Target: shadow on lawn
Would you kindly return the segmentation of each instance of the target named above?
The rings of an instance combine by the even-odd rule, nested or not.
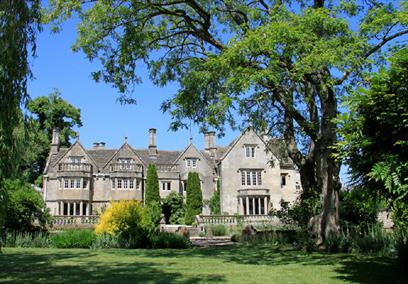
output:
[[[91,251],[76,252],[72,253],[69,250],[56,253],[34,254],[13,253],[0,254],[0,282],[7,282],[8,277],[10,283],[35,283],[39,282],[58,283],[147,283],[199,283],[204,282],[208,283],[212,282],[217,283],[224,281],[224,277],[219,275],[197,275],[193,277],[189,277],[178,273],[167,273],[158,268],[159,264],[147,262],[121,263],[110,262],[87,261],[86,259],[96,254]],[[54,261],[68,260],[69,258],[82,259],[81,263],[68,265],[55,265]],[[109,258],[109,250],[108,253],[103,255]]]
[[[99,251],[85,250],[64,250],[35,253],[10,252],[0,256],[0,280],[9,277],[14,282],[26,283],[31,282],[72,283],[85,281],[89,283],[118,283],[123,282],[146,283],[175,283],[226,282],[225,276],[218,274],[203,275],[197,274],[191,277],[180,272],[163,272],[163,265],[169,266],[173,264],[168,261],[184,258],[188,261],[194,261],[194,257],[216,259],[222,262],[252,265],[267,265],[272,266],[299,265],[308,266],[321,265],[333,265],[336,273],[336,279],[354,283],[405,283],[403,272],[394,259],[385,257],[373,257],[349,254],[306,253],[289,247],[283,247],[268,245],[239,245],[230,247],[197,248],[182,250],[103,250]],[[122,262],[117,260],[123,257],[132,260],[132,256],[137,256],[138,261]],[[161,263],[161,258],[165,260],[165,264]],[[152,258],[159,258],[156,263]],[[111,262],[106,260],[112,258]],[[145,256],[146,261],[142,261]]]
[[[227,262],[234,262],[240,264],[265,265],[275,266],[292,264],[308,266],[317,265],[337,265],[334,269],[337,274],[336,278],[346,282],[359,283],[408,283],[403,269],[394,258],[388,257],[381,257],[353,254],[332,254],[320,252],[307,253],[288,246],[287,247],[268,245],[239,245],[235,246],[227,247],[198,248],[190,250],[156,250],[148,251],[144,250],[143,253],[146,257],[190,257],[194,256],[199,257],[211,257],[223,260]]]

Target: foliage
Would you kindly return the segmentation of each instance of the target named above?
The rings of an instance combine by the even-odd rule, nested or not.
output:
[[[366,229],[376,223],[377,223],[377,218],[380,207],[380,198],[375,196],[364,188],[359,187],[349,190],[340,192],[340,218],[343,224],[358,225],[361,229]]]
[[[346,164],[350,167],[353,180],[369,191],[378,194],[391,201],[391,205],[396,207],[395,217],[399,225],[406,224],[407,216],[403,217],[405,209],[399,206],[408,204],[408,102],[406,94],[406,87],[408,83],[408,49],[405,48],[390,58],[391,63],[389,69],[382,68],[376,73],[369,77],[369,89],[360,88],[346,99],[346,106],[350,110],[339,117],[341,127],[339,132],[343,140],[337,146],[340,152],[339,156],[345,159]],[[395,201],[400,205],[392,205]]]
[[[184,205],[183,196],[176,192],[171,192],[167,197],[163,199],[162,203],[162,207],[164,215],[165,215],[166,223],[175,224],[183,224],[184,222],[184,216],[185,214],[184,209]]]
[[[120,244],[119,241],[118,236],[107,234],[98,234],[100,235],[96,235],[95,239],[92,244],[91,248],[94,249],[99,249],[116,248],[120,248]]]
[[[150,238],[152,248],[168,248],[179,249],[183,249],[187,248],[191,246],[191,242],[186,238],[181,235],[173,233],[165,232],[159,232],[159,233],[151,237],[151,240]]]
[[[107,234],[118,238],[119,247],[129,248],[142,247],[149,247],[151,244],[149,238],[158,233],[158,224],[160,220],[161,208],[159,203],[151,202],[149,207],[143,207],[138,201],[132,200],[128,201],[122,200],[117,202],[112,202],[111,204],[104,212],[101,216],[99,224],[95,228],[95,234],[100,235]]]
[[[188,175],[186,190],[187,197],[186,198],[185,219],[185,223],[188,225],[192,224],[194,220],[196,215],[202,214],[202,207],[203,205],[201,188],[199,175],[195,172],[189,172]]]
[[[249,121],[259,130],[284,137],[289,155],[298,168],[302,176],[302,188],[307,191],[326,195],[322,198],[321,217],[324,221],[319,233],[321,240],[330,232],[338,233],[339,229],[338,212],[338,193],[341,187],[339,180],[340,161],[335,160],[333,147],[337,141],[335,118],[338,112],[338,98],[352,89],[364,79],[365,70],[379,65],[388,45],[395,50],[402,47],[394,40],[408,33],[407,0],[402,0],[397,3],[377,1],[224,1],[170,1],[162,2],[140,1],[133,2],[99,1],[89,5],[83,5],[77,0],[51,0],[49,19],[57,22],[71,17],[74,11],[78,11],[81,18],[74,50],[84,52],[90,60],[100,59],[101,69],[93,74],[95,80],[111,83],[123,93],[133,84],[142,81],[136,67],[141,62],[146,63],[152,81],[157,85],[162,86],[177,81],[179,86],[177,93],[163,104],[163,110],[169,112],[173,119],[170,126],[174,129],[189,126],[191,122],[200,124],[203,129],[211,127],[223,133],[227,124],[236,127],[239,120],[245,124]],[[243,118],[237,120],[237,114]],[[130,99],[124,95],[123,100]]]
[[[49,152],[49,145],[51,145],[53,129],[59,129],[60,147],[69,147],[71,144],[69,139],[77,136],[73,128],[82,126],[80,115],[80,110],[61,98],[59,90],[55,90],[47,96],[41,96],[32,100],[27,104],[27,108],[30,112],[31,116],[27,118],[24,126],[25,130],[24,151],[22,154],[23,161],[21,166],[24,175],[27,180],[32,183],[41,175],[45,167]]]
[[[146,181],[146,182],[145,203],[148,207],[150,203],[155,202],[160,202],[160,198],[159,187],[158,177],[156,167],[154,164],[150,164],[148,167]]]
[[[92,230],[82,229],[73,229],[55,233],[50,235],[51,246],[57,248],[91,248],[96,238],[95,234]]]
[[[14,1],[1,1],[0,6],[0,116],[0,226],[0,237],[5,231],[3,227],[6,214],[6,210],[7,200],[3,181],[7,178],[13,178],[18,175],[17,171],[20,159],[18,144],[15,132],[22,115],[20,108],[21,104],[25,103],[28,98],[27,87],[27,83],[32,76],[28,59],[30,55],[35,56],[35,43],[37,30],[40,30],[40,0],[18,0]]]
[[[401,228],[396,231],[394,235],[395,241],[395,247],[397,254],[397,256],[399,260],[402,265],[408,265],[408,231],[406,227],[405,228]]]
[[[227,231],[226,227],[222,224],[218,224],[216,225],[211,225],[210,229],[213,236],[223,236],[227,235]]]
[[[47,248],[51,246],[51,244],[48,233],[39,232],[39,233],[17,232],[8,232],[5,238],[4,245],[7,247],[18,247],[43,248]]]
[[[46,230],[46,223],[50,220],[49,209],[47,209],[41,194],[34,190],[31,185],[25,183],[18,180],[5,180],[4,186],[8,196],[8,201],[6,204],[6,209],[5,228],[7,231],[26,232],[31,232],[39,230]],[[35,224],[38,223],[38,226]]]
[[[212,216],[213,215],[217,215],[221,214],[221,210],[220,203],[221,203],[220,198],[220,189],[221,191],[220,185],[220,181],[218,178],[217,183],[217,187],[213,195],[210,200],[209,204]]]

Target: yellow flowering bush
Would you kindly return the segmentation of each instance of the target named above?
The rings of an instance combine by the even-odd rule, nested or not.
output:
[[[146,229],[150,224],[150,219],[147,210],[141,205],[139,201],[133,200],[122,200],[113,202],[111,204],[105,211],[101,216],[99,224],[95,227],[95,233],[98,235],[104,234],[115,235],[125,234],[128,235],[132,235],[138,231]]]

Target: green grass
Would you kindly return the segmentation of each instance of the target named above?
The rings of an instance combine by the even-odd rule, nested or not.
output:
[[[0,282],[25,283],[83,283],[120,283],[124,282],[139,283],[286,283],[404,283],[405,279],[401,269],[392,258],[367,256],[347,254],[307,253],[294,250],[288,247],[259,245],[238,245],[232,247],[200,249],[196,248],[181,250],[164,249],[150,250],[139,249],[133,250],[114,249],[102,250],[74,249],[50,249],[4,248],[0,258]]]

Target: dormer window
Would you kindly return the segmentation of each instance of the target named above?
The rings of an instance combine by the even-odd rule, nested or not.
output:
[[[253,158],[255,157],[256,145],[245,145],[245,157],[248,158]]]
[[[199,159],[195,158],[187,158],[186,161],[186,167],[189,168],[197,168],[197,160]]]

